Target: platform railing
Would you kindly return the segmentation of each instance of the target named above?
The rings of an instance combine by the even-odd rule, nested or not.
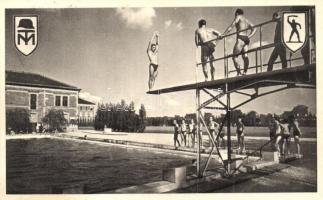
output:
[[[263,72],[263,67],[269,66],[267,61],[265,65],[264,63],[263,56],[263,50],[273,48],[277,45],[282,45],[280,44],[276,44],[274,43],[263,45],[263,27],[270,24],[275,23],[277,23],[277,20],[270,20],[253,26],[252,28],[260,28],[259,29],[259,47],[252,48],[245,52],[241,52],[236,54],[228,54],[227,51],[227,38],[231,36],[237,35],[238,33],[250,30],[251,28],[249,28],[238,31],[225,35],[221,37],[221,40],[217,38],[204,42],[204,43],[216,41],[223,41],[224,52],[224,56],[222,57],[215,58],[205,62],[201,62],[197,63],[197,67],[203,64],[212,63],[219,61],[224,60],[224,78],[228,78],[230,73],[235,72],[237,72],[236,69],[232,70],[229,70],[229,63],[228,59],[230,58],[239,56],[243,54],[254,53],[255,53],[255,65],[253,66],[249,66],[248,69],[255,69],[256,73]],[[309,46],[309,61],[311,65],[313,63],[312,59],[313,55],[311,54],[315,53],[315,48],[311,48],[311,41],[307,41]],[[289,65],[289,67],[292,67],[292,61],[295,61],[303,59],[302,57],[292,58],[292,53],[289,53],[289,57],[288,59],[286,58],[287,62]],[[308,30],[309,40],[314,36],[310,35],[309,34],[309,30],[310,28],[306,29]],[[272,64],[277,64],[282,63],[281,61],[277,61]]]

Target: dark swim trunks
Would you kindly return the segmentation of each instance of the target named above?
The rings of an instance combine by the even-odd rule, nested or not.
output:
[[[157,71],[158,65],[151,63],[150,64],[154,69],[154,71]]]
[[[250,41],[249,37],[244,35],[238,35],[237,38],[241,40],[246,44],[244,45],[249,45]]]
[[[212,56],[212,55],[215,50],[215,44],[211,42],[207,42],[201,45],[201,54],[202,60],[206,58],[207,57]]]

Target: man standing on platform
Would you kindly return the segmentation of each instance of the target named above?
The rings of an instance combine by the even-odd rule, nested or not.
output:
[[[238,56],[237,54],[238,54],[242,53],[242,57],[244,62],[244,75],[246,74],[249,66],[249,60],[248,56],[246,52],[248,51],[251,36],[252,38],[256,32],[256,30],[250,22],[245,18],[244,13],[242,9],[237,9],[235,13],[235,18],[232,23],[226,30],[224,33],[224,35],[228,34],[232,29],[232,28],[236,27],[237,34],[236,41],[233,51],[234,56],[232,58],[237,72],[237,76],[242,75],[240,70],[240,66],[237,60]],[[248,29],[252,30],[250,34],[248,34]]]
[[[148,82],[149,90],[151,90],[153,86],[158,73],[157,68],[158,70],[158,50],[159,40],[159,36],[157,31],[155,31],[153,36],[148,45],[147,52],[148,57],[150,62],[149,67],[149,80]]]
[[[214,35],[218,37],[221,36],[219,32],[212,28],[207,28],[206,26],[206,22],[204,19],[200,19],[198,23],[198,28],[195,32],[195,41],[196,47],[201,46],[201,59],[203,71],[205,77],[205,81],[209,80],[208,79],[208,72],[206,68],[207,64],[207,62],[209,62],[211,74],[211,79],[214,80],[214,75],[215,69],[213,65],[213,61],[212,61],[214,58],[213,53],[215,50],[216,43],[213,41],[210,42],[210,40],[215,39]]]
[[[275,46],[273,50],[269,59],[267,72],[268,71],[272,71],[273,69],[273,65],[275,61],[278,57],[279,55],[282,64],[282,68],[284,69],[287,68],[286,51],[286,49],[282,42],[282,37],[281,26],[282,28],[281,21],[281,17],[277,12],[273,14],[273,21],[274,19],[277,23],[275,29],[274,42]]]

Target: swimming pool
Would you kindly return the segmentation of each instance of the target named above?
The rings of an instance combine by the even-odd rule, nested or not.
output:
[[[116,146],[102,145],[80,141],[67,140],[50,138],[44,138],[42,139],[23,139],[7,140],[6,145],[7,156],[6,160],[7,164],[7,177],[6,181],[8,194],[44,194],[55,193],[58,188],[68,188],[74,185],[86,186],[85,193],[95,193],[161,180],[162,172],[163,168],[175,167],[190,164],[192,158],[128,148]]]

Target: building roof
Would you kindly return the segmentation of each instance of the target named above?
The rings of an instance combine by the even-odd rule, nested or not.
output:
[[[94,103],[89,101],[79,98],[78,99],[78,104],[82,104],[93,105],[97,105]]]
[[[12,71],[7,70],[6,73],[6,77],[5,81],[6,85],[13,85],[28,86],[46,88],[62,89],[80,91],[81,89],[53,79],[46,77],[42,75],[28,72],[24,72]]]

